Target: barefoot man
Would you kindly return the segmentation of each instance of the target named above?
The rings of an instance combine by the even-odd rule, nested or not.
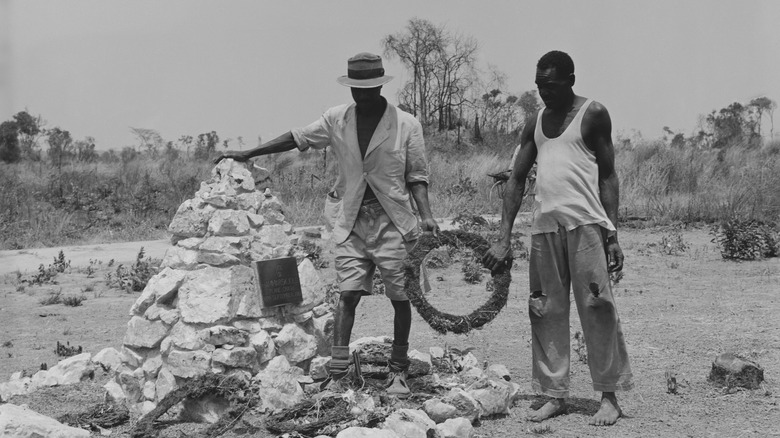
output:
[[[510,242],[512,227],[522,200],[526,178],[533,165],[537,162],[536,196],[531,234],[529,317],[532,329],[532,383],[534,390],[552,397],[546,404],[529,416],[531,421],[541,421],[566,412],[569,392],[570,343],[569,327],[570,291],[572,291],[583,329],[594,390],[602,392],[600,408],[590,421],[593,426],[613,425],[622,414],[614,391],[632,389],[632,376],[623,335],[609,281],[609,272],[621,271],[624,259],[616,232],[619,192],[619,182],[614,166],[614,150],[611,138],[611,120],[606,108],[599,103],[573,93],[574,65],[568,54],[553,50],[538,60],[535,81],[545,106],[525,127],[522,133],[520,151],[507,184],[504,198],[500,239],[485,255],[483,261],[486,267],[493,270],[505,268],[512,257]]]
[[[393,76],[386,76],[379,56],[368,53],[359,53],[347,61],[347,75],[338,78],[337,82],[350,88],[354,103],[331,107],[315,122],[303,128],[293,130],[248,151],[228,151],[215,161],[227,158],[244,161],[257,156],[293,150],[322,149],[330,145],[337,159],[339,171],[335,185],[326,200],[325,217],[333,228],[333,239],[336,246],[335,261],[340,298],[336,312],[330,368],[330,377],[324,388],[334,392],[345,391],[344,380],[349,364],[349,343],[357,306],[362,296],[371,293],[373,272],[379,268],[394,315],[394,339],[389,363],[390,373],[386,393],[402,397],[410,394],[406,379],[411,318],[411,306],[404,290],[403,261],[422,231],[437,234],[438,226],[432,216],[428,198],[428,168],[421,125],[414,117],[390,104],[381,95],[382,86],[391,80]],[[420,222],[412,210],[412,197],[420,214]]]

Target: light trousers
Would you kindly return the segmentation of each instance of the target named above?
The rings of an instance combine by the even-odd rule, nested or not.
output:
[[[594,390],[602,392],[631,389],[633,384],[626,346],[610,285],[603,237],[601,227],[595,224],[581,226],[569,231],[562,227],[555,233],[533,234],[530,261],[530,285],[529,314],[532,330],[532,385],[535,391],[557,398],[569,397],[570,346],[569,319],[571,290],[579,315],[588,354],[588,361]]]

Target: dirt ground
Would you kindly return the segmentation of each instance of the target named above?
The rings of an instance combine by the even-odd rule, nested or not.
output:
[[[527,312],[528,262],[516,260],[508,305],[490,325],[465,335],[438,335],[418,315],[414,314],[411,347],[425,352],[431,346],[469,347],[480,360],[507,365],[512,377],[529,392],[512,409],[509,415],[482,421],[475,430],[478,437],[552,436],[561,437],[757,437],[780,436],[780,407],[778,403],[780,363],[780,259],[738,263],[723,260],[706,229],[689,228],[682,232],[682,242],[689,247],[678,255],[668,255],[659,243],[672,232],[668,229],[621,229],[620,238],[626,257],[624,277],[614,288],[635,378],[635,390],[618,395],[625,416],[614,427],[602,428],[587,426],[588,419],[598,408],[598,394],[591,389],[588,368],[572,353],[571,413],[554,418],[540,425],[524,420],[530,409],[540,406],[545,400],[530,393],[530,329]],[[108,245],[101,250],[93,249],[85,263],[72,263],[69,270],[54,279],[59,283],[33,286],[18,282],[34,273],[37,264],[21,275],[4,268],[0,282],[0,380],[6,381],[15,370],[37,371],[42,363],[53,365],[60,359],[54,355],[56,341],[77,345],[94,354],[106,347],[121,347],[130,307],[138,295],[106,287],[104,279],[111,250]],[[431,275],[433,289],[427,297],[437,308],[454,313],[469,313],[488,297],[483,285],[466,285],[457,265]],[[98,374],[95,381],[69,387],[54,388],[11,400],[52,416],[74,411],[74,407],[101,401],[101,385],[106,376]],[[766,380],[759,390],[722,389],[707,382],[713,359],[722,352],[736,352],[762,365]],[[375,296],[364,298],[358,309],[353,338],[393,333],[388,300]],[[78,307],[39,304],[41,300],[57,290],[66,295],[84,295],[87,299]],[[166,430],[163,436],[188,436],[201,426],[179,425]],[[677,373],[678,394],[667,394],[666,372]],[[133,260],[141,245],[129,245],[115,260]],[[576,312],[572,311],[571,335],[580,329]],[[111,436],[124,436],[130,427],[117,428]],[[516,231],[525,232],[524,242],[529,246],[528,228],[521,225]],[[321,271],[327,280],[333,278],[332,267]],[[250,436],[271,436],[263,428]],[[0,264],[6,266],[8,253],[0,254]],[[100,260],[92,263],[94,272],[89,274],[89,260]],[[324,256],[333,260],[328,245]],[[66,258],[76,250],[63,249]],[[231,433],[224,436],[249,436]]]

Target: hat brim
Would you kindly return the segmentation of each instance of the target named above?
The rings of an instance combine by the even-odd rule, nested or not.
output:
[[[337,82],[342,85],[353,88],[375,88],[383,85],[389,82],[393,79],[393,76],[389,76],[387,75],[376,78],[362,80],[349,78],[349,77],[345,75],[337,78]]]

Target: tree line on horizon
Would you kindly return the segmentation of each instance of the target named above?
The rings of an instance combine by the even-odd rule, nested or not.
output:
[[[401,31],[384,36],[381,41],[384,57],[397,59],[408,72],[410,79],[400,87],[397,96],[399,108],[411,113],[419,119],[427,135],[455,131],[458,145],[465,135],[471,143],[482,143],[487,136],[487,143],[519,141],[519,135],[525,125],[542,106],[535,90],[514,93],[507,90],[507,76],[492,65],[484,72],[478,66],[479,44],[475,38],[451,31],[445,25],[438,25],[424,19],[412,18]],[[74,139],[69,131],[58,126],[49,128],[41,115],[34,116],[24,109],[0,124],[0,161],[7,163],[47,160],[54,167],[60,167],[67,162],[128,162],[139,156],[194,159],[205,162],[215,154],[220,146],[226,149],[234,144],[241,149],[245,144],[243,138],[221,138],[214,130],[194,135],[181,135],[176,141],[167,141],[154,129],[135,127],[129,128],[137,140],[137,145],[97,152],[94,138]],[[769,122],[769,139],[774,140],[774,113],[778,103],[765,95],[743,103],[735,102],[723,108],[701,116],[696,130],[690,136],[663,126],[663,140],[673,147],[691,147],[701,149],[721,149],[736,145],[755,147],[763,144],[766,134],[765,123]],[[631,146],[632,140],[618,137],[618,146]]]

